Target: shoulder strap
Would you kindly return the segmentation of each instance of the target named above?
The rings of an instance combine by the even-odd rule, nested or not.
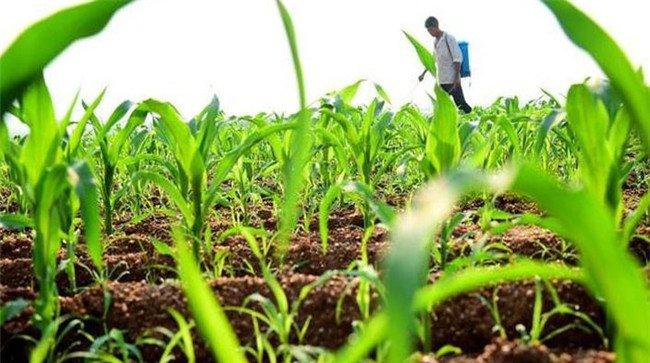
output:
[[[445,40],[450,57],[453,61],[453,54],[450,48],[448,41],[447,33],[444,34]]]

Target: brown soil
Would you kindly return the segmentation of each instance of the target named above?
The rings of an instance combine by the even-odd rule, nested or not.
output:
[[[478,355],[464,355],[453,357],[446,357],[437,359],[429,355],[419,355],[414,358],[423,363],[610,363],[615,361],[616,357],[614,353],[604,351],[590,350],[578,350],[570,354],[565,352],[553,351],[546,346],[537,344],[531,345],[526,345],[518,341],[510,341],[501,339],[497,339],[485,347],[482,353]]]
[[[139,282],[124,283],[109,283],[108,287],[112,299],[106,322],[108,327],[122,329],[133,339],[153,328],[161,326],[176,330],[176,325],[167,310],[171,308],[188,315],[184,297],[177,284],[152,285]],[[340,347],[352,332],[352,322],[360,317],[354,298],[356,280],[340,276],[333,278],[324,285],[314,289],[302,303],[297,320],[302,323],[311,316],[308,332],[302,343],[330,348]],[[479,300],[478,295],[491,299],[494,288],[487,288],[477,292],[457,297],[437,307],[432,317],[432,336],[435,347],[450,344],[460,347],[466,352],[479,352],[495,337],[494,322],[487,307]],[[530,325],[534,295],[532,283],[501,284],[497,291],[499,309],[502,313],[502,323],[509,337],[517,337],[516,324]],[[224,306],[241,306],[249,295],[256,293],[270,297],[270,292],[262,279],[253,277],[218,278],[210,284]],[[103,293],[100,287],[95,286],[74,296],[60,298],[62,313],[80,317],[93,317],[100,320],[103,315]],[[604,324],[604,316],[597,304],[581,287],[569,282],[559,282],[554,284],[562,301],[587,314],[598,324]],[[557,339],[548,340],[549,346],[562,349],[597,348],[601,346],[601,341],[597,335],[578,330],[569,330]],[[279,278],[290,302],[295,301],[302,287],[316,280],[318,276],[295,274],[287,274]],[[228,315],[237,334],[242,342],[251,343],[253,338],[252,323],[249,317],[229,310]],[[2,327],[4,337],[31,331],[27,312]],[[0,291],[0,299],[2,303],[17,297],[34,298],[30,289],[2,287]],[[573,322],[569,317],[555,317],[548,323],[547,332]],[[336,305],[342,297],[340,320],[336,320]],[[550,301],[546,301],[544,312],[551,307]],[[297,343],[295,335],[292,342]]]
[[[502,285],[459,296],[437,307],[432,317],[432,335],[435,348],[448,344],[461,347],[465,353],[479,353],[441,362],[518,362],[537,361],[560,362],[611,362],[613,358],[610,353],[583,350],[602,348],[602,339],[596,334],[574,329],[546,342],[549,347],[530,347],[507,341],[492,342],[496,335],[490,310],[479,297],[489,300],[496,294],[503,325],[509,339],[520,337],[515,327],[520,323],[529,328],[535,291],[531,282]],[[109,328],[123,329],[133,339],[160,325],[176,331],[176,324],[167,311],[172,308],[188,316],[185,300],[177,284],[166,279],[175,277],[172,258],[157,253],[152,243],[152,237],[171,244],[170,231],[175,219],[162,214],[155,214],[136,223],[130,223],[128,214],[116,219],[116,233],[108,241],[104,259],[114,279],[123,273],[119,281],[108,284],[112,299],[106,322]],[[293,237],[285,260],[286,266],[279,278],[290,300],[295,300],[301,288],[328,270],[343,270],[360,257],[363,232],[363,216],[353,208],[345,208],[330,215],[329,251],[323,255],[317,220],[310,220],[308,231],[298,231]],[[313,291],[302,304],[298,318],[301,323],[312,317],[304,343],[329,348],[340,347],[352,332],[352,323],[359,315],[354,296],[356,280],[339,276]],[[35,283],[31,263],[31,232],[0,231],[0,305],[19,297],[34,300]],[[263,280],[251,275],[248,265],[258,272],[257,262],[242,237],[230,237],[214,248],[228,251],[228,264],[234,268],[229,276],[212,281],[211,286],[224,306],[240,306],[250,294],[257,293],[270,297],[270,293]],[[575,255],[555,234],[537,227],[521,226],[512,229],[500,236],[490,236],[483,241],[487,244],[502,243],[514,254],[548,260],[561,260],[575,264]],[[88,287],[76,292],[71,290],[65,272],[58,275],[62,312],[77,317],[100,319],[103,315],[103,294],[83,265],[92,265],[81,242],[78,246],[76,273],[78,287]],[[603,313],[598,304],[579,286],[566,282],[556,282],[555,286],[562,301],[585,313],[600,326],[606,325]],[[483,235],[476,223],[466,222],[453,232],[452,255],[464,256]],[[388,249],[388,232],[378,227],[367,245],[369,262],[379,268],[382,257]],[[2,340],[20,334],[36,334],[28,321],[33,310],[28,310],[2,326]],[[514,197],[502,196],[497,198],[495,204],[500,208],[514,214],[540,212],[534,204]],[[272,230],[276,224],[272,206],[251,207],[251,225]],[[251,343],[253,336],[250,317],[229,310],[228,315],[242,342]],[[208,221],[215,235],[233,226],[233,217],[224,210],[219,210],[220,219]],[[650,247],[641,239],[634,239],[632,248],[637,256],[650,256]],[[575,322],[573,318],[558,316],[550,320],[546,332]],[[462,206],[466,211],[479,209],[479,203],[473,202]],[[642,225],[637,232],[650,237],[650,227]],[[342,298],[340,321],[336,320],[337,302]],[[202,346],[197,348],[201,357],[206,359],[207,353]],[[550,300],[545,296],[545,310],[552,308]],[[100,329],[97,324],[88,324],[87,329]],[[59,260],[66,259],[63,249],[59,254]],[[565,351],[574,352],[573,357],[566,356]],[[630,206],[635,199],[629,195]]]

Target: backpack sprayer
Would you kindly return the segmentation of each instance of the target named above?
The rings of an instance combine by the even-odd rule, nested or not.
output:
[[[461,41],[458,45],[459,45],[463,57],[463,61],[461,65],[461,78],[466,78],[471,77],[471,73],[469,53],[469,43],[465,41]]]

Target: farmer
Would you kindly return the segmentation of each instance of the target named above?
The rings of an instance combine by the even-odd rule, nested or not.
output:
[[[468,114],[472,109],[466,101],[462,90],[460,69],[463,61],[463,56],[460,48],[455,38],[451,35],[441,30],[439,26],[439,21],[432,16],[426,19],[425,26],[430,34],[435,38],[435,51],[438,74],[438,80],[441,86],[448,94],[452,96],[458,108]],[[421,83],[427,71],[426,69],[418,78]]]

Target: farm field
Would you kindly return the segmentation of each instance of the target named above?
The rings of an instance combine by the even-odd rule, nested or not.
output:
[[[52,97],[41,71],[71,41],[96,33],[126,1],[92,2],[55,14],[27,30],[0,58],[0,152],[0,357],[2,362],[248,362],[650,362],[650,226],[649,209],[650,89],[613,39],[586,15],[565,0],[545,0],[546,4],[572,41],[598,63],[609,80],[572,85],[563,97],[547,93],[530,102],[505,97],[461,115],[452,100],[438,85],[431,92],[433,108],[428,112],[411,104],[397,105],[380,85],[363,79],[307,105],[295,30],[288,10],[277,2],[295,69],[299,99],[295,114],[229,115],[221,109],[217,95],[196,117],[184,119],[171,103],[155,99],[124,101],[105,119],[95,112],[105,93],[75,97],[63,119],[56,119]],[[35,51],[33,39],[47,38],[62,21],[82,21],[92,15],[94,24],[61,35],[59,50]],[[417,39],[405,34],[424,67],[435,75],[435,59]],[[360,87],[370,87],[377,94],[372,102],[359,106],[354,101]],[[9,135],[9,117],[29,127],[27,135]]]

